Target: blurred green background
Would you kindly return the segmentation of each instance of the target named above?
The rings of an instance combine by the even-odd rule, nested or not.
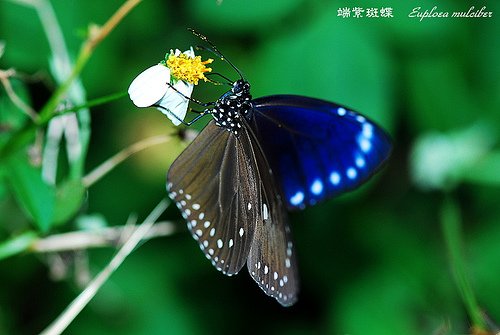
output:
[[[98,47],[83,72],[76,104],[126,90],[134,77],[146,68],[160,61],[170,48],[185,49],[200,42],[185,28],[193,28],[208,36],[245,75],[255,96],[285,93],[313,96],[347,105],[380,123],[394,139],[393,157],[379,175],[356,192],[291,215],[300,268],[301,288],[298,304],[286,309],[263,294],[244,270],[236,277],[226,278],[207,262],[191,237],[174,205],[161,218],[176,221],[177,233],[146,242],[129,257],[67,330],[67,334],[220,334],[251,331],[269,333],[308,334],[462,334],[470,332],[471,322],[455,281],[443,228],[443,220],[461,226],[463,261],[479,306],[494,323],[500,324],[500,70],[500,1],[412,1],[240,0],[172,1],[145,1],[138,5]],[[132,212],[142,220],[165,195],[165,173],[184,145],[176,141],[135,154],[78,197],[77,207],[56,224],[31,217],[23,201],[32,192],[41,195],[46,186],[26,182],[22,189],[23,169],[11,163],[0,166],[0,237],[4,244],[27,232],[41,236],[82,229],[82,221],[113,226],[123,225]],[[123,1],[0,1],[0,41],[4,46],[0,70],[13,68],[20,74],[10,80],[15,92],[38,112],[59,83],[53,61],[54,53],[40,19],[43,8],[52,7],[57,20],[50,23],[62,31],[70,57],[76,57],[90,24],[103,24]],[[55,255],[21,252],[0,260],[0,334],[35,334],[48,326],[81,290],[75,269],[95,275],[111,258],[116,249],[103,248],[74,253],[68,252]],[[171,132],[174,126],[155,109],[138,109],[126,98],[90,108],[90,143],[82,164],[83,176],[119,150],[147,137]],[[7,96],[5,88],[0,86],[0,145],[27,119]],[[438,5],[438,11],[466,11],[473,5],[493,12],[493,18],[410,18],[407,14],[420,5],[422,12]],[[393,18],[339,18],[339,7],[393,8]],[[199,85],[194,96],[204,101],[214,101],[222,92],[210,85]],[[58,184],[71,179],[72,169],[62,162],[57,177]],[[57,260],[64,263],[67,276],[53,280]],[[233,72],[216,61],[212,67],[234,78]]]

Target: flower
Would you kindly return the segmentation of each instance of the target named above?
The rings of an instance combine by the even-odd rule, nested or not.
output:
[[[200,56],[195,56],[193,49],[191,48],[183,53],[177,49],[167,54],[162,62],[147,69],[138,75],[132,82],[128,90],[130,98],[137,107],[146,107],[155,106],[172,121],[175,126],[179,125],[186,115],[191,95],[195,86],[201,80],[208,81],[204,74],[212,70],[205,65],[212,62],[212,59],[202,61]]]
[[[195,56],[192,48],[182,54],[178,49],[174,53],[171,49],[171,53],[167,55],[164,62],[168,68],[170,68],[174,77],[181,80],[197,85],[199,80],[202,79],[206,82],[208,80],[205,76],[205,72],[211,72],[212,68],[207,68],[206,65],[212,63],[214,59],[207,59],[206,61],[202,61],[200,56]]]

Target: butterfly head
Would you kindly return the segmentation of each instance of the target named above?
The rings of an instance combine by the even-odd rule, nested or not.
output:
[[[250,84],[246,81],[242,79],[239,79],[233,83],[233,85],[231,89],[232,94],[238,97],[242,97],[248,100],[252,99],[251,98],[250,89]]]

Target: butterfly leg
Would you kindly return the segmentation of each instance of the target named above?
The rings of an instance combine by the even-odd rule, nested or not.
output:
[[[215,102],[205,102],[207,103],[201,102],[201,101],[191,97],[189,97],[185,95],[178,90],[173,86],[170,84],[168,84],[170,88],[177,92],[180,95],[186,99],[199,105],[205,107],[207,107],[215,105]]]
[[[202,111],[199,111],[191,110],[191,112],[198,113],[198,115],[190,121],[188,122],[182,122],[186,125],[189,126],[191,125],[199,119],[208,114],[210,114],[211,110],[212,109],[206,109]]]
[[[206,109],[202,111],[197,111],[190,109],[191,112],[198,114],[196,117],[191,120],[187,122],[181,119],[174,113],[173,113],[168,109],[160,105],[153,105],[153,107],[154,107],[165,110],[166,111],[185,126],[189,126],[204,116],[211,113],[211,109]]]

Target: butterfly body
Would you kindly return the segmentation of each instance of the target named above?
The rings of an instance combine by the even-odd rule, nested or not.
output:
[[[233,85],[230,91],[227,92],[223,95],[215,102],[215,106],[211,112],[217,126],[221,127],[237,135],[242,126],[240,117],[243,117],[249,120],[252,114],[252,107],[250,89],[249,83],[243,80],[237,80]]]
[[[167,190],[187,221],[187,226],[202,251],[217,269],[227,275],[235,275],[246,264],[250,274],[262,290],[286,307],[293,304],[297,298],[299,281],[294,246],[288,221],[287,210],[300,209],[353,189],[365,182],[387,159],[391,150],[390,140],[384,131],[366,118],[342,106],[322,100],[292,95],[278,95],[252,99],[248,82],[242,79],[233,83],[231,89],[220,97],[208,112],[213,118],[197,137],[173,163],[167,177]]]

